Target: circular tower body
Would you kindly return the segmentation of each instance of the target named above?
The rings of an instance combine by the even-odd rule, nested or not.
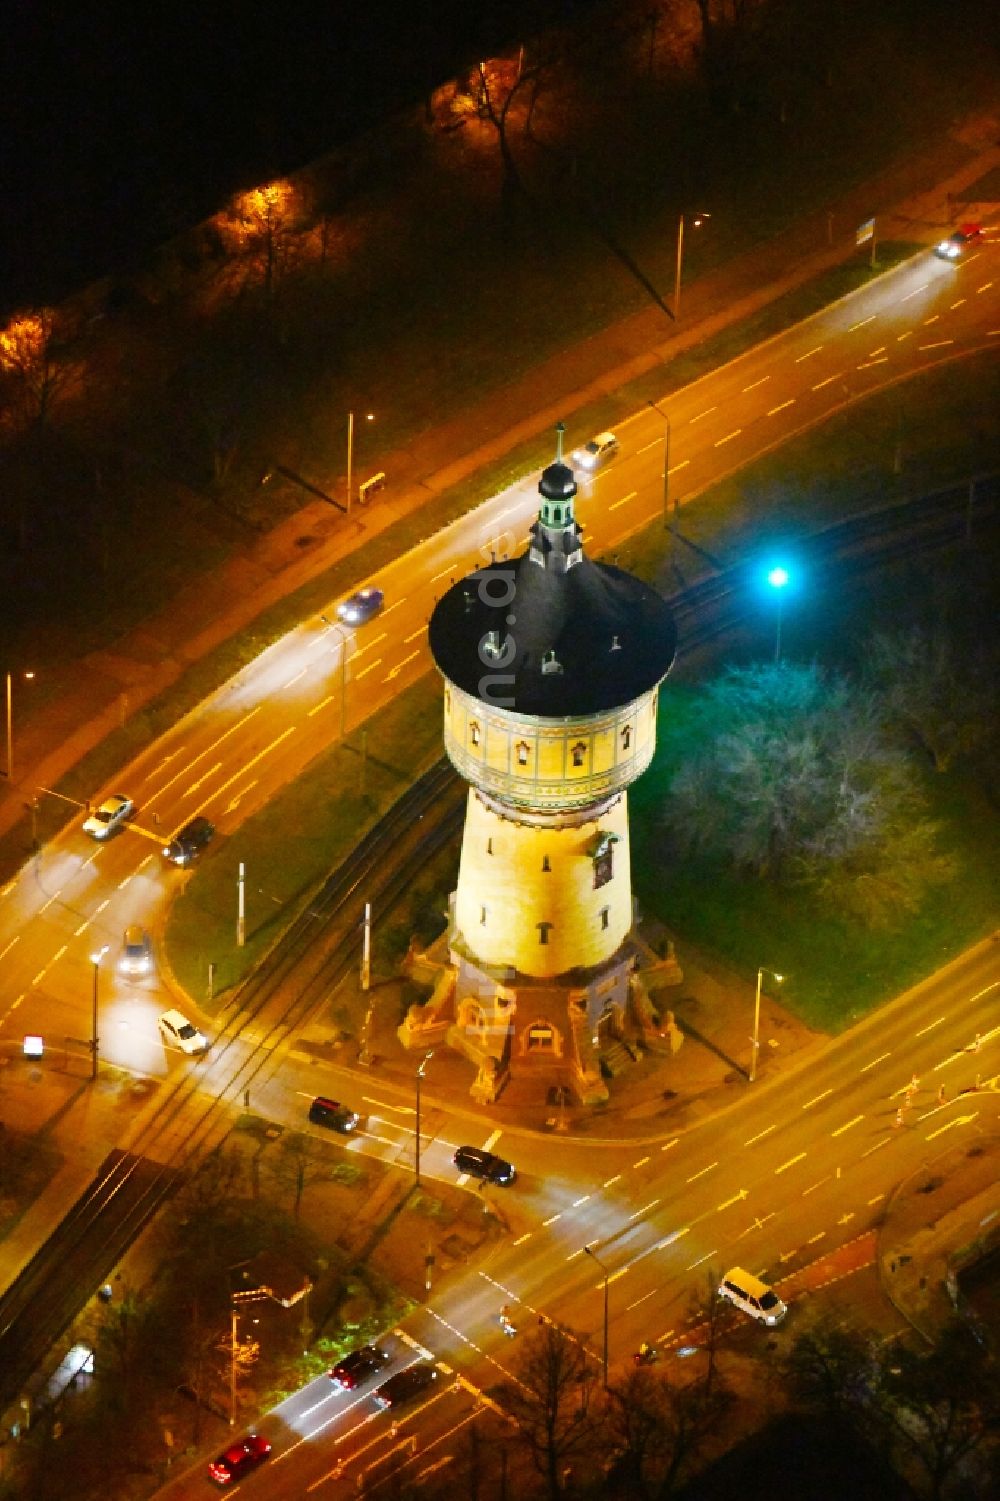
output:
[[[626,787],[648,766],[654,751],[658,690],[674,659],[676,632],[670,609],[655,590],[622,570],[586,558],[574,512],[575,478],[559,457],[540,477],[541,505],[527,552],[508,562],[496,562],[454,585],[437,604],[429,625],[430,648],[444,680],[444,732],[447,755],[470,786],[457,887],[450,904],[448,977],[442,976],[429,1007],[414,1007],[400,1031],[405,1042],[422,1046],[448,1013],[446,1040],[478,1065],[477,1098],[492,1099],[508,1078],[530,1070],[585,1100],[605,1097],[598,1050],[604,1037],[619,1030],[627,1006],[634,953]]]

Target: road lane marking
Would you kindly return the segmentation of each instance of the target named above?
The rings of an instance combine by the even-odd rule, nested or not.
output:
[[[632,499],[637,497],[637,490],[629,493],[621,499],[607,507],[608,512],[612,512]]]
[[[110,903],[110,898],[107,898],[99,904],[95,910],[95,916],[104,911]]]
[[[364,647],[356,648],[352,655],[352,660],[362,656],[363,654],[382,641],[388,639],[389,632],[383,631],[378,636],[366,641]]]
[[[904,303],[914,297],[918,295],[930,285],[930,282],[923,284],[900,299],[899,298],[900,303]]]
[[[745,394],[757,388],[771,379],[771,375],[765,375],[749,385],[743,388],[741,394]]]
[[[44,977],[47,972],[48,966],[47,964],[43,969],[38,972],[31,983],[31,987],[36,987],[38,984]]]
[[[800,1248],[796,1248],[788,1253],[779,1253],[779,1263],[782,1265],[797,1255]]]
[[[831,1087],[802,1105],[800,1109],[805,1110],[826,1098],[834,1092]]]
[[[866,1072],[873,1068],[879,1063],[891,1056],[891,1052],[886,1052],[862,1067],[859,1072],[863,1073]]]
[[[722,446],[738,436],[739,436],[742,431],[742,427],[734,430],[724,437],[717,440],[714,444],[715,447]]]
[[[824,346],[817,346],[795,359],[794,363],[801,363],[810,358],[817,353],[821,351]]]
[[[143,813],[168,790],[183,776],[189,773],[196,764],[219,746],[232,735],[243,729],[261,711],[262,705],[258,704],[225,731],[211,744],[206,747],[185,766],[181,767],[174,776],[166,782],[152,795],[143,799]]]
[[[976,289],[976,294],[979,295],[993,287],[993,281],[989,281]]]
[[[773,1211],[762,1218],[756,1216],[753,1222],[737,1235],[736,1239],[743,1238],[746,1234],[762,1230],[769,1219],[775,1217],[777,1211]]]
[[[859,1114],[843,1125],[839,1127],[830,1133],[832,1138],[836,1138],[864,1120],[865,1118],[863,1114]]]
[[[918,1031],[913,1035],[920,1037],[926,1034],[944,1022],[946,1018],[942,1016]]]
[[[57,891],[51,895],[39,909],[38,915],[43,914],[56,900],[59,894]]]
[[[439,580],[448,576],[452,573],[457,565],[455,564],[451,564],[440,572],[432,577],[430,581],[432,585]]]
[[[769,416],[775,415],[795,403],[795,399],[792,398],[774,407],[768,411],[766,415]]]
[[[418,630],[403,638],[403,644],[407,644],[425,634],[426,630],[426,625],[421,625]]]
[[[667,1248],[686,1235],[690,1232],[690,1226],[672,1232],[653,1247],[657,1250]]]
[[[763,1130],[747,1140],[743,1143],[744,1147],[751,1145],[762,1139],[777,1129],[777,1123],[773,1123]]]
[[[896,337],[896,342],[901,342],[913,336],[913,330],[909,330]]]
[[[68,944],[64,944],[52,957],[49,963],[49,967],[55,964],[67,951]]]
[[[383,659],[379,658],[354,675],[355,682],[360,681],[366,675],[381,665]]]
[[[90,925],[90,920],[86,919],[74,932],[74,938],[82,935]]]
[[[873,314],[868,317],[850,326],[847,331],[852,332],[874,321],[877,315]]]
[[[702,1169],[686,1179],[686,1183],[690,1184],[714,1169],[720,1164],[716,1161]]]
[[[955,341],[952,338],[921,346],[918,346],[918,352],[927,352],[942,347],[953,345]]]
[[[940,315],[934,315],[926,320],[925,319],[922,326],[927,327],[938,321]]]
[[[954,303],[950,305],[949,310],[955,310],[963,305],[968,300],[963,297]]]
[[[838,1218],[837,1222],[838,1226],[844,1226],[850,1222],[855,1216],[855,1212],[851,1211],[846,1211],[843,1215]]]
[[[532,1232],[529,1231],[524,1234],[511,1243],[515,1247],[519,1246],[523,1243],[530,1239]]]
[[[957,1126],[968,1124],[975,1120],[978,1116],[979,1112],[977,1111],[972,1114],[959,1116],[925,1136],[925,1141],[931,1141],[945,1132]]]
[[[716,1212],[721,1212],[736,1203],[741,1202],[749,1196],[749,1190],[742,1188],[734,1195],[725,1201],[716,1208]]]
[[[604,1182],[602,1187],[607,1188],[621,1180],[622,1174],[617,1174]]]
[[[196,781],[185,788],[182,796],[188,797],[199,790],[201,786],[217,772],[222,767],[223,763],[218,761],[211,769],[207,771]]]
[[[19,940],[20,934],[14,936],[2,951],[0,951],[0,959],[1,961]]]
[[[216,797],[227,791],[230,786],[241,778],[269,753],[276,748],[287,738],[296,732],[297,725],[290,726],[241,767],[238,771],[225,781],[217,790]]]
[[[281,685],[281,692],[289,688],[306,676],[308,668],[303,668],[294,676]]]
[[[870,352],[868,356],[869,359],[873,359],[876,357],[884,354],[886,350],[886,346],[881,346]]]
[[[885,1193],[880,1193],[866,1200],[868,1208],[873,1206],[885,1197]]]
[[[689,420],[691,425],[699,421],[704,417],[711,414],[717,409],[717,405],[713,405]]]
[[[825,387],[839,378],[839,373],[829,376],[811,387],[811,391],[815,392]]]
[[[827,1175],[824,1179],[819,1180],[808,1188],[802,1192],[802,1196],[804,1197],[808,1196],[819,1188],[828,1181],[830,1181],[831,1175]]]
[[[690,459],[686,459],[668,469],[667,474],[672,475],[678,472],[690,464]]]
[[[546,1228],[556,1222],[562,1217],[562,1213],[559,1212],[542,1222],[542,1227]]]
[[[661,1152],[665,1152],[677,1145],[679,1138],[675,1137],[660,1147]]]
[[[802,1159],[808,1154],[801,1152],[778,1167],[774,1171],[775,1175],[779,1175]]]
[[[572,1203],[571,1207],[575,1208],[579,1207],[590,1200],[591,1196],[590,1193],[582,1196]]]
[[[327,706],[331,704],[335,701],[336,695],[329,695],[307,713],[307,717],[312,717],[318,713]]]
[[[808,1245],[813,1245],[826,1236],[827,1233],[824,1229],[808,1239],[806,1243]]]
[[[626,1306],[626,1311],[631,1311],[639,1306],[649,1298],[655,1295],[660,1289],[654,1288],[641,1297],[630,1304]]]
[[[640,1217],[659,1204],[660,1199],[656,1198],[638,1210],[629,1215],[629,1220],[634,1220]]]
[[[860,370],[874,367],[884,363],[888,363],[888,356],[884,356],[880,358],[868,360],[857,365],[855,369]]]
[[[702,1256],[685,1268],[688,1272],[695,1269],[706,1261],[719,1254],[716,1248]]]
[[[865,1151],[861,1155],[863,1159],[889,1144],[891,1138],[887,1136],[883,1138]]]
[[[125,889],[132,879],[132,873],[124,877],[122,881],[118,883],[117,890],[121,891]]]
[[[634,1170],[644,1165],[650,1161],[650,1157],[648,1155],[639,1159],[631,1165]]]
[[[384,682],[388,682],[395,679],[398,675],[410,662],[419,657],[420,653],[419,648],[406,657],[393,667],[385,677]]]

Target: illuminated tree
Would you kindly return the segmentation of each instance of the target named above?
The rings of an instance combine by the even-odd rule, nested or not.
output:
[[[288,180],[278,180],[236,195],[229,205],[220,227],[242,257],[248,260],[258,272],[267,300],[271,300],[294,255],[296,230],[302,210],[300,195]]]
[[[37,431],[44,427],[56,396],[69,377],[70,369],[66,358],[57,356],[58,332],[57,315],[52,309],[43,308],[17,314],[0,334],[0,368],[8,408],[18,429],[22,431]]]
[[[592,1458],[598,1443],[596,1414],[591,1404],[597,1375],[579,1339],[550,1323],[526,1336],[516,1366],[517,1383],[502,1387],[504,1403],[515,1419],[534,1464],[545,1483],[550,1501],[559,1501],[565,1493],[565,1473],[575,1459]]]

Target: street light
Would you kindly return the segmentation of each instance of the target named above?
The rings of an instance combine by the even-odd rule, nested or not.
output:
[[[759,968],[757,972],[756,992],[752,1044],[752,1056],[748,1082],[753,1083],[756,1077],[758,1052],[759,1048],[759,1019],[762,984],[762,978],[765,973],[770,975],[780,985],[785,977],[781,974],[765,968]]]
[[[98,978],[99,968],[102,958],[108,951],[110,945],[103,945],[101,949],[90,956],[93,969],[92,998],[92,1017],[91,1040],[92,1064],[92,1081],[97,1079],[99,1046],[98,1033]]]
[[[789,581],[789,575],[786,569],[780,566],[771,568],[767,576],[767,581],[777,593],[776,632],[774,662],[779,663],[781,656],[782,595],[782,593]]]
[[[679,321],[685,221],[685,217],[683,213],[679,216],[677,243],[674,302],[674,318],[675,322]],[[707,213],[703,213],[692,219],[692,226],[696,228],[701,226],[711,215]]]
[[[332,621],[325,615],[321,614],[320,619],[328,629],[339,634],[340,649],[341,691],[340,736],[342,740],[346,738],[346,691],[347,647],[348,637],[346,628]]]
[[[354,411],[349,411],[348,416],[347,447],[347,466],[346,487],[347,509],[349,513],[351,507],[352,491],[353,450],[354,434]],[[374,413],[367,413],[364,418],[369,422],[374,421]]]
[[[608,1352],[609,1276],[607,1268],[590,1245],[585,1245],[583,1249],[587,1255],[591,1257],[599,1267],[603,1276],[603,1381],[604,1389],[608,1390]]]
[[[421,1118],[421,1083],[427,1063],[433,1055],[434,1049],[429,1049],[416,1072],[416,1124],[415,1147],[415,1183],[419,1188],[420,1182],[420,1140]]]
[[[663,504],[664,525],[666,529],[670,530],[670,524],[668,518],[669,480],[671,429],[670,416],[660,409],[653,400],[647,399],[647,403],[663,420],[665,424],[664,443]],[[679,509],[679,505],[675,498],[674,506],[675,516]]]
[[[12,705],[12,686],[14,674],[10,671],[6,672],[6,774],[8,781],[13,781],[14,770],[13,765],[13,728]],[[24,670],[22,676],[27,680],[32,680],[36,674],[31,670]]]

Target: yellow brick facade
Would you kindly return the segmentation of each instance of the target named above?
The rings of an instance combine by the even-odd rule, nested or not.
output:
[[[485,804],[472,788],[469,795],[454,913],[454,940],[486,967],[505,966],[533,978],[548,978],[601,964],[613,955],[627,936],[632,920],[627,798],[623,791],[600,816],[572,826],[540,826],[512,821]],[[610,878],[595,887],[595,878],[606,876],[610,868]],[[606,864],[594,856],[602,850]]]

